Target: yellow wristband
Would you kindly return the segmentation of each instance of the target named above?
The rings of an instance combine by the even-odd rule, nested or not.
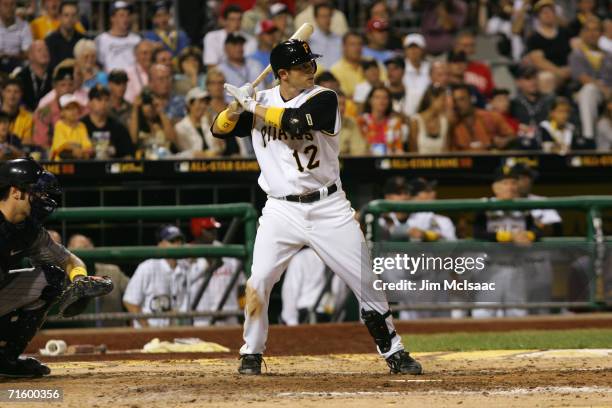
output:
[[[235,121],[230,120],[228,116],[228,110],[226,109],[221,112],[218,116],[216,122],[217,126],[221,131],[221,133],[228,133],[232,131],[235,127],[237,123],[237,120]]]
[[[274,126],[280,129],[281,125],[282,116],[284,112],[284,108],[278,107],[267,107],[265,115],[265,124]]]
[[[439,235],[437,232],[429,230],[427,230],[424,232],[425,240],[428,241],[436,241],[439,239]]]
[[[536,237],[535,233],[532,231],[527,231],[527,236],[530,241],[535,241]]]
[[[69,272],[69,278],[71,282],[74,281],[75,277],[80,276],[86,276],[88,275],[86,269],[82,267],[78,266],[74,268]]]
[[[512,241],[512,233],[509,231],[505,231],[499,230],[501,231],[497,231],[496,236],[497,241],[500,242],[508,242]]]

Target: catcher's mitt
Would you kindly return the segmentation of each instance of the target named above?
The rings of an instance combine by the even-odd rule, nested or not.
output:
[[[109,277],[95,278],[91,276],[85,276],[81,277],[77,277],[74,282],[70,283],[67,288],[63,291],[58,300],[59,308],[59,315],[63,317],[73,317],[83,312],[86,308],[90,299],[108,294],[113,290],[113,283]]]

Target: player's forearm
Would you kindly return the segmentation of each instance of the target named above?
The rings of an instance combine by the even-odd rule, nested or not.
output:
[[[125,307],[129,313],[142,313],[142,310],[140,306],[129,303],[124,301],[123,303]],[[137,319],[141,326],[142,327],[149,327],[148,320],[146,319]]]
[[[217,115],[213,122],[212,131],[213,134],[226,134],[231,132],[235,127],[240,117],[240,113],[234,110],[231,104],[229,107]]]
[[[84,262],[79,258],[75,255],[71,253],[65,265],[63,265],[63,268],[72,282],[76,276],[87,276],[86,266]]]

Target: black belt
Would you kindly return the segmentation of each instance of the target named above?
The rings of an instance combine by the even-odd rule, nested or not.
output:
[[[280,198],[283,200],[294,202],[303,203],[310,203],[318,201],[323,198],[325,198],[321,196],[321,192],[322,191],[318,190],[313,192],[301,195],[290,195]],[[338,191],[338,187],[336,183],[335,183],[327,187],[327,196],[331,195],[337,191]]]

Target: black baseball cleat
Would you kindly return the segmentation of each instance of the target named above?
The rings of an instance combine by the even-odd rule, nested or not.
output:
[[[257,375],[261,374],[261,366],[263,358],[261,354],[244,354],[239,357],[241,361],[240,368],[239,366],[238,373],[246,375]]]
[[[417,375],[422,374],[422,367],[420,363],[411,357],[410,357],[409,353],[403,350],[400,350],[392,355],[386,359],[386,361],[390,369],[390,374],[410,374]]]
[[[23,378],[36,378],[49,375],[51,371],[49,367],[45,365],[33,358],[19,358],[16,360],[9,360],[3,359],[0,362],[0,377]]]

